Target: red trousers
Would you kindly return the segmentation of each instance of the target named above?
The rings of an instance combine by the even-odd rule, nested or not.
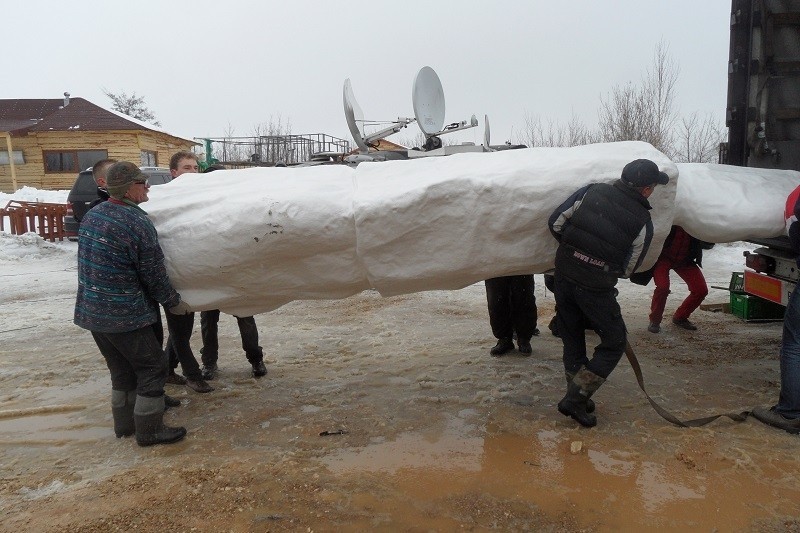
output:
[[[653,296],[651,305],[650,322],[660,324],[662,319],[667,299],[670,292],[670,270],[674,270],[686,283],[690,293],[674,313],[674,320],[681,320],[688,319],[692,312],[697,309],[708,293],[708,288],[701,270],[698,266],[693,264],[682,267],[674,267],[670,260],[657,260],[653,273],[653,280],[656,286]]]

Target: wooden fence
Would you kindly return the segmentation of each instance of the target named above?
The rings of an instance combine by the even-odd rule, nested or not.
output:
[[[29,232],[35,232],[43,238],[50,241],[61,240],[69,236],[65,230],[64,223],[64,218],[67,213],[67,208],[65,204],[19,201],[13,200],[8,202],[5,208],[0,209],[0,231],[5,231],[6,220],[8,221],[11,234],[20,235]]]

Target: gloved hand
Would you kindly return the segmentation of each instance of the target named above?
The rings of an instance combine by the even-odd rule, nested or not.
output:
[[[192,311],[190,307],[186,302],[181,299],[178,304],[173,307],[169,308],[169,313],[176,315],[184,315],[188,314]]]

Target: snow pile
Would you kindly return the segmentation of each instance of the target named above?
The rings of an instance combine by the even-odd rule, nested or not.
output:
[[[74,253],[72,251],[56,245],[45,240],[35,233],[30,232],[22,235],[14,235],[4,232],[0,232],[0,261],[14,261],[34,259],[39,259],[57,254],[70,253]]]
[[[0,207],[5,207],[10,200],[24,201],[29,202],[59,203],[64,204],[67,202],[68,190],[42,190],[27,186],[25,186],[12,193],[4,193],[0,192]]]
[[[544,148],[363,164],[357,167],[259,168],[184,175],[166,185],[152,189],[146,207],[156,226],[167,258],[170,277],[183,298],[196,309],[218,308],[228,313],[245,315],[268,311],[294,299],[342,298],[371,287],[386,295],[441,289],[457,289],[490,277],[518,273],[540,273],[552,268],[556,245],[546,223],[551,212],[573,192],[589,182],[615,182],[625,164],[636,158],[650,158],[672,177],[669,185],[657,188],[651,199],[656,236],[644,266],[653,264],[672,223],[677,182],[677,167],[647,143],[627,142],[564,148]]]

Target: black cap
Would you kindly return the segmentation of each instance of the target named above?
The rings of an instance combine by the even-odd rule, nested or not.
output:
[[[621,176],[622,181],[628,185],[634,187],[645,187],[651,185],[664,185],[669,182],[669,178],[667,174],[659,171],[658,167],[653,161],[646,159],[638,159],[629,163],[623,168]]]

